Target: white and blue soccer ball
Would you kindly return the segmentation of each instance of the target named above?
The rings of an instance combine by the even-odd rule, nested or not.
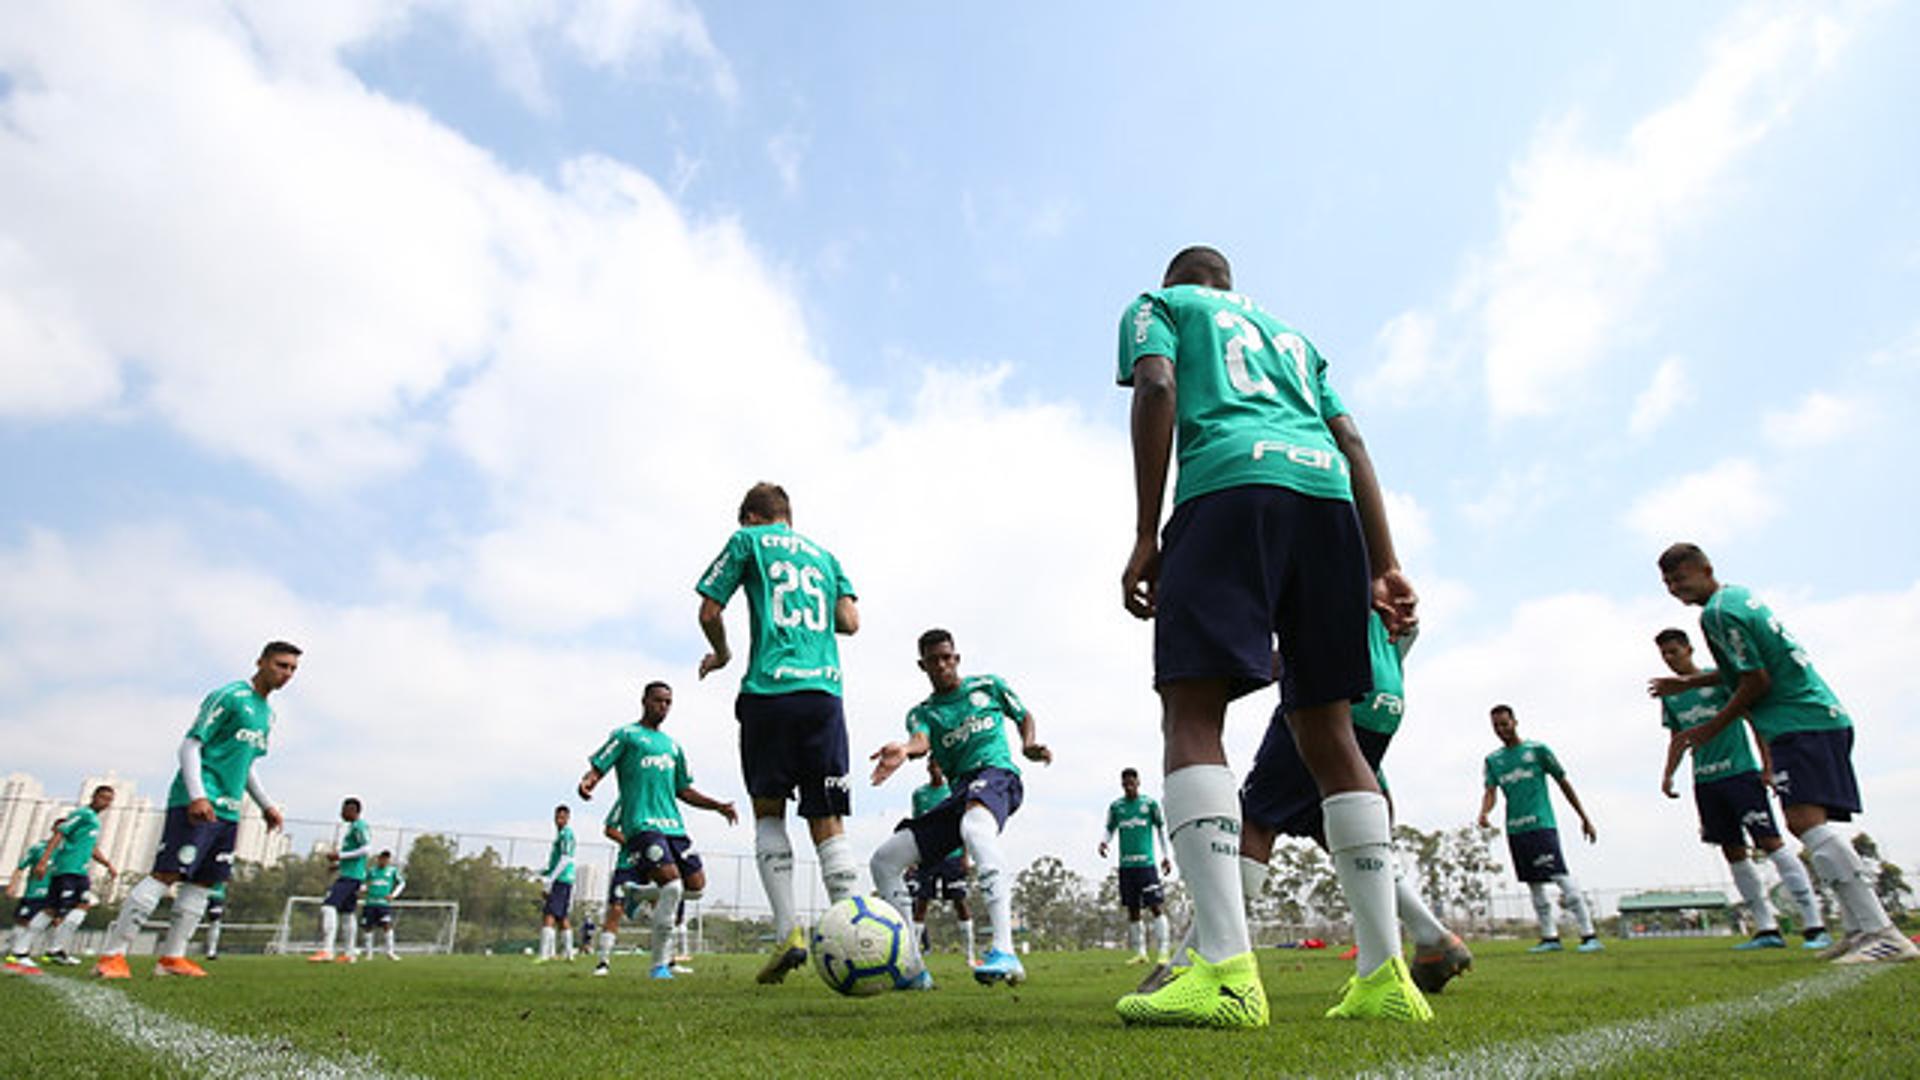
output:
[[[840,900],[829,907],[816,924],[811,935],[811,955],[815,969],[827,986],[845,996],[869,996],[902,986],[919,974],[923,967],[911,938],[912,926],[893,905],[876,896],[856,896]]]

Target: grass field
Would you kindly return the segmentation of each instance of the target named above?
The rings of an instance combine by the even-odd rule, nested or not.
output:
[[[668,1070],[675,1076],[847,1075],[1324,1076],[1364,1074],[1545,1076],[1582,1072],[1611,1076],[1846,1074],[1855,1077],[1920,1076],[1914,1018],[1920,1011],[1920,965],[1839,969],[1792,951],[1735,955],[1722,939],[1612,943],[1603,955],[1525,955],[1525,942],[1479,943],[1475,970],[1433,1000],[1438,1021],[1419,1028],[1320,1020],[1350,967],[1327,954],[1268,950],[1261,957],[1275,1022],[1263,1033],[1124,1030],[1111,1004],[1140,974],[1117,953],[1043,954],[1029,958],[1030,982],[1016,991],[976,987],[956,956],[933,958],[940,991],[857,1000],[836,998],[805,970],[775,988],[753,984],[758,958],[702,956],[694,974],[666,984],[647,981],[641,958],[621,957],[611,978],[592,979],[589,961],[535,967],[522,958],[447,957],[316,968],[296,959],[229,957],[204,981],[150,979],[143,959],[131,984],[102,985],[69,968],[34,979],[0,976],[0,1076],[606,1076]],[[143,1008],[129,1018],[126,998]]]

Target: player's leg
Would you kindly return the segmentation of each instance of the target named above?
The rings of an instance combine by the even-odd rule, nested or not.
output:
[[[955,885],[950,895],[957,924],[962,936],[967,964],[971,967],[977,964],[975,929],[966,895],[964,881]]]
[[[1001,828],[1023,801],[1023,785],[1017,773],[991,768],[976,773],[973,784],[954,783],[956,790],[968,790],[965,812],[960,816],[959,833],[968,857],[972,860],[992,925],[991,944],[982,961],[973,971],[976,980],[984,985],[999,982],[1016,985],[1026,980],[1025,968],[1013,950],[1011,911],[1012,874],[1000,841]]]
[[[617,942],[617,935],[626,902],[626,889],[631,880],[631,870],[627,868],[617,868],[611,880],[600,931],[596,940],[596,965],[592,974],[596,976],[604,976],[610,974],[610,958]]]
[[[1743,820],[1755,812],[1770,821],[1764,786],[1756,772],[1712,781],[1695,783],[1694,792],[1702,840],[1719,847],[1727,863],[1729,872],[1755,930],[1753,938],[1736,946],[1740,950],[1784,947],[1785,943],[1779,933],[1777,920],[1758,869],[1750,859]]]
[[[927,928],[928,914],[931,902],[926,889],[921,883],[921,876],[916,868],[909,868],[904,874],[908,895],[911,901],[911,919],[915,937],[924,952],[931,946]],[[880,890],[876,876],[876,891],[885,896]]]
[[[693,974],[693,969],[689,965],[692,958],[686,914],[688,906],[703,899],[706,881],[702,859],[689,848],[677,857],[684,890],[675,909],[675,950],[673,958],[673,970],[675,974]]]
[[[1851,759],[1853,728],[1793,733],[1769,741],[1776,772],[1776,787],[1784,803],[1788,826],[1807,848],[1816,872],[1835,894],[1856,940],[1834,961],[1848,964],[1887,961],[1904,961],[1920,958],[1920,950],[1892,925],[1859,856],[1834,823],[1849,821],[1862,807]]]
[[[788,696],[742,694],[736,700],[741,768],[755,817],[755,865],[771,910],[775,940],[772,954],[756,978],[763,983],[779,982],[805,959],[805,941],[795,918],[793,879],[794,854],[786,823],[786,804],[795,784],[791,766]]]
[[[110,928],[94,972],[105,979],[131,978],[125,955],[138,931],[175,884],[199,871],[202,860],[208,857],[204,849],[213,839],[213,823],[191,822],[184,805],[168,808],[164,820],[161,842],[156,852],[152,872],[130,891]]]
[[[1753,938],[1734,947],[1743,950],[1785,947],[1772,906],[1767,897],[1765,883],[1747,848],[1742,843],[1722,844],[1721,851],[1728,864],[1729,873],[1753,923],[1755,931]]]
[[[71,956],[71,946],[77,932],[86,919],[92,905],[90,891],[77,906],[65,914],[54,929],[51,941],[50,955],[57,962],[67,966],[79,962]]]
[[[1129,937],[1129,944],[1134,955],[1129,962],[1134,963],[1144,963],[1148,960],[1144,926],[1140,904],[1135,903],[1127,906]]]
[[[542,963],[552,960],[555,952],[555,941],[557,930],[556,921],[551,911],[543,908],[541,929],[539,933],[538,946],[535,962]],[[550,900],[543,900],[543,905],[550,905]],[[551,896],[550,889],[547,896]]]
[[[1787,848],[1776,832],[1772,836],[1756,837],[1755,845],[1772,865],[1801,917],[1802,948],[1823,949],[1832,944],[1825,926],[1825,917],[1804,866],[1797,854]]]
[[[39,966],[33,959],[33,949],[42,935],[49,932],[60,912],[52,906],[53,891],[50,883],[47,901],[30,918],[26,924],[15,936],[14,948],[9,957],[9,962],[21,967],[37,971]]]
[[[344,926],[345,947],[339,959],[350,963],[356,960],[360,920],[354,917],[359,906],[358,897],[359,881],[351,881],[349,886],[352,891],[343,898],[342,919]]]
[[[238,828],[238,822],[216,820],[203,832],[207,846],[201,851],[193,873],[181,882],[175,893],[172,917],[159,951],[156,974],[205,977],[206,971],[185,957],[188,944],[210,903],[212,887],[230,876],[232,859]]]
[[[851,811],[849,772],[849,749],[842,698],[822,691],[791,695],[805,714],[793,728],[797,737],[795,779],[799,794],[797,812],[806,820],[829,904],[858,893],[858,866],[850,841],[844,833],[843,817]]]
[[[1429,907],[1406,871],[1398,844],[1392,854],[1397,915],[1415,942],[1414,955],[1408,966],[1414,982],[1426,994],[1440,993],[1449,980],[1471,969],[1474,957],[1458,935],[1452,932]],[[1378,768],[1380,758],[1376,756],[1376,775],[1381,777],[1382,791],[1388,798],[1390,819],[1393,811],[1393,799]],[[1370,731],[1364,738],[1385,738]]]
[[[1170,923],[1163,904],[1156,903],[1149,907],[1153,916],[1151,927],[1152,948],[1158,963],[1167,963],[1171,959]]]
[[[652,957],[651,978],[659,980],[672,979],[671,962],[671,944],[674,914],[685,888],[674,861],[663,852],[663,861],[652,867],[650,877],[660,891],[652,912],[651,925],[651,947]]]
[[[224,923],[224,904],[216,902],[209,907],[206,918],[206,930],[204,946],[204,957],[209,960],[217,960],[219,953],[219,943]]]
[[[888,838],[876,847],[869,861],[869,870],[877,895],[897,910],[911,912],[915,944],[919,946],[924,929],[928,901],[924,895],[914,895],[915,889],[909,881],[912,868],[921,861],[916,835],[909,822],[903,820]]]

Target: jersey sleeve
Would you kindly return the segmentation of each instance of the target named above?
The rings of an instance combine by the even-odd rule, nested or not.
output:
[[[674,754],[675,769],[674,774],[674,786],[676,793],[691,787],[693,780],[687,764],[684,749],[676,744]]]
[[[1347,415],[1348,410],[1343,401],[1334,389],[1329,376],[1329,364],[1321,354],[1309,344],[1309,348],[1313,350],[1317,379],[1318,411],[1322,421],[1329,421],[1338,416]]]
[[[1142,295],[1128,307],[1120,324],[1117,377],[1118,385],[1132,386],[1134,367],[1142,357],[1153,355],[1166,356],[1170,361],[1177,356],[1178,339],[1169,308],[1163,299],[1149,293]]]
[[[83,826],[83,815],[77,810],[64,818],[58,827],[58,831],[66,839],[71,840],[74,833]]]
[[[193,723],[187,733],[187,737],[200,741],[203,745],[208,743],[224,732],[227,720],[233,711],[227,700],[227,690],[223,688],[212,692],[204,699]]]
[[[751,556],[751,542],[745,530],[734,533],[697,584],[696,591],[702,596],[724,605],[740,585]]]
[[[923,716],[920,708],[916,706],[908,711],[905,720],[905,728],[909,736],[929,732],[929,725]]]
[[[1111,832],[1117,830],[1117,820],[1118,802],[1110,803],[1107,813],[1106,820],[1106,831]]]
[[[1149,800],[1149,820],[1151,824],[1157,827],[1164,827],[1164,819],[1160,804],[1155,800]]]
[[[1743,605],[1718,606],[1702,619],[1703,630],[1722,645],[1722,655],[1736,674],[1764,669],[1764,663],[1757,645],[1761,618],[1757,609]],[[1737,683],[1737,679],[1731,679],[1729,685]]]
[[[832,563],[836,596],[857,599],[858,595],[846,574],[838,558],[834,556]],[[830,619],[832,615],[830,611],[829,615]]]
[[[1030,714],[1021,699],[1004,680],[997,676],[993,676],[994,684],[996,690],[1008,715],[1017,722],[1025,720]]]
[[[1483,774],[1485,786],[1490,787],[1496,786],[1496,779],[1494,767],[1493,756],[1489,755],[1484,761],[1483,766]]]
[[[604,776],[619,761],[625,744],[617,730],[608,739],[589,759],[591,767]]]
[[[1663,697],[1660,702],[1661,719],[1663,727],[1672,731],[1681,731],[1681,726],[1669,699]]]
[[[1564,778],[1565,772],[1563,767],[1551,749],[1542,745],[1541,750],[1542,767],[1546,773],[1557,778]]]

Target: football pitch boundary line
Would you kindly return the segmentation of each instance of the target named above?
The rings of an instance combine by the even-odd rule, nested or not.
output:
[[[371,1057],[356,1055],[337,1060],[301,1051],[285,1040],[226,1033],[181,1019],[135,1001],[123,993],[68,977],[44,976],[24,980],[44,987],[65,1000],[73,1014],[103,1033],[204,1078],[283,1078],[287,1080],[344,1080],[406,1080],[405,1074],[388,1073]]]
[[[1777,986],[1749,997],[1686,1007],[1662,1016],[1605,1025],[1531,1042],[1507,1042],[1426,1058],[1408,1060],[1354,1074],[1367,1080],[1413,1076],[1456,1078],[1496,1077],[1511,1080],[1565,1075],[1617,1066],[1636,1056],[1676,1048],[1753,1019],[1851,990],[1892,969],[1892,964],[1854,966]]]

